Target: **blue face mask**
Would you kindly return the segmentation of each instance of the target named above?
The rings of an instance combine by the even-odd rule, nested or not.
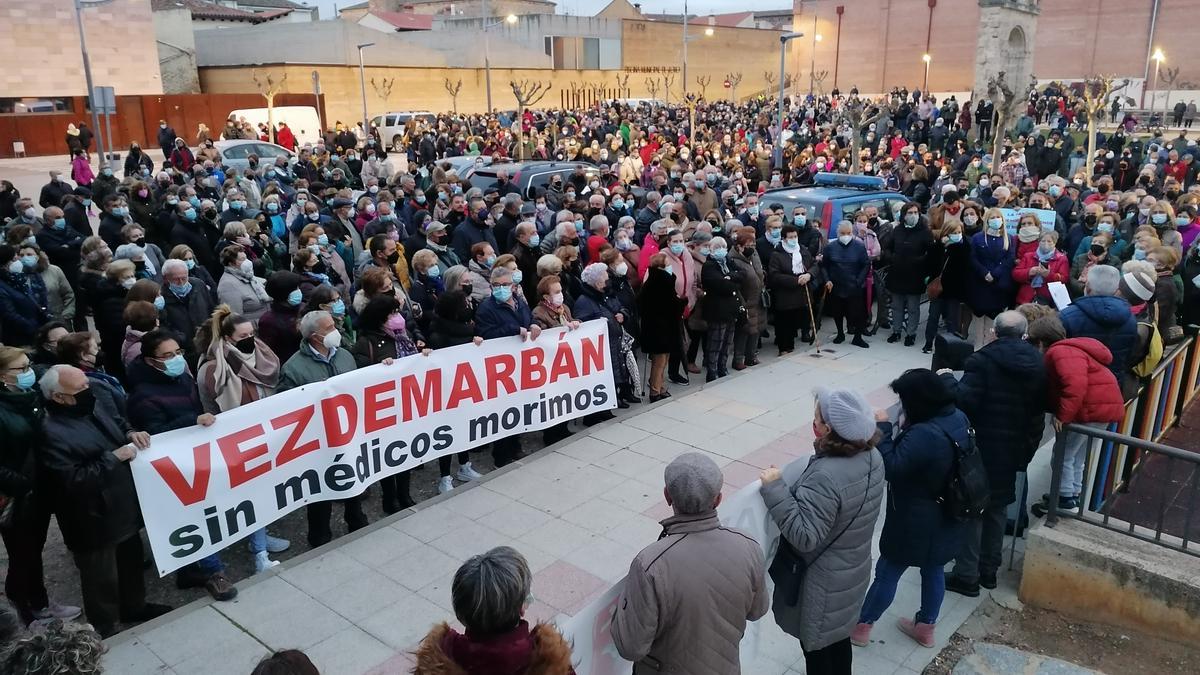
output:
[[[618,200],[613,200],[612,205],[614,209],[621,210],[625,208],[625,204],[623,200],[616,199]]]
[[[487,258],[485,262],[486,266],[490,268],[494,265],[497,258],[495,255],[492,255]]]
[[[751,217],[757,217],[759,214],[759,209],[758,205],[748,206],[747,211]]]
[[[512,296],[512,289],[508,286],[502,286],[491,289],[493,298],[499,302],[504,303],[508,302]]]
[[[513,272],[512,279],[514,284],[520,284],[523,280],[523,273],[520,269]]]
[[[118,217],[123,217],[128,215],[128,207],[114,207],[112,210],[113,215],[120,216]]]
[[[195,268],[196,263],[195,259],[189,259],[185,261],[188,270],[191,270]]]
[[[426,196],[423,194],[417,194],[415,200],[419,204],[425,204],[427,200]]]
[[[90,207],[93,203],[91,199],[83,199],[82,201],[84,206],[86,207]]]
[[[804,227],[807,222],[807,217],[803,214],[798,215],[793,215],[793,224],[799,227]]]
[[[235,200],[230,202],[230,208],[233,210],[240,210],[244,208],[245,204],[244,202]]]
[[[728,252],[727,249],[722,248],[718,248],[711,251],[711,256],[718,260],[722,260],[726,258]]]
[[[176,355],[166,359],[163,363],[164,369],[164,373],[170,377],[178,377],[184,373],[186,368],[186,363],[183,355]]]
[[[53,222],[53,228],[57,230],[61,230],[65,228],[66,224],[65,218],[56,218]]]
[[[26,255],[21,257],[21,262],[24,268],[29,269],[36,267],[38,260],[38,255]]]
[[[535,233],[530,236],[529,243],[529,247],[538,247],[542,241],[539,234]]]
[[[1150,218],[1151,222],[1156,225],[1162,225],[1166,224],[1168,217],[1166,213],[1153,213]]]
[[[267,211],[274,213],[279,211],[279,204],[272,202],[267,204]]]
[[[444,192],[439,191],[437,197],[439,201],[446,201],[448,195]]]
[[[301,291],[299,289],[295,289],[290,292],[288,298],[287,296],[287,301],[290,306],[298,306],[302,300],[303,296]]]
[[[193,208],[185,210],[184,215],[185,219],[189,221],[195,221],[197,218],[197,214],[196,209]]]
[[[678,243],[670,244],[669,248],[672,253],[677,256],[682,254],[685,248],[683,244]]]
[[[318,236],[317,242],[321,246],[328,246],[329,242],[328,235],[326,234],[322,234]]]
[[[671,276],[674,276],[674,271],[672,267],[668,265],[668,266],[662,268],[664,272]]]
[[[426,273],[428,277],[438,279],[441,275],[441,271],[439,266],[435,265],[428,269]]]
[[[948,237],[949,241],[956,244],[961,242],[963,235],[959,233],[949,234]]]
[[[582,234],[584,231],[584,222],[581,220],[575,220],[575,227],[578,233]]]
[[[196,196],[191,196],[188,201],[194,207],[198,208],[201,204],[201,200]]]
[[[775,229],[768,229],[766,233],[766,239],[771,243],[776,244],[780,242],[781,238],[781,230]]]
[[[341,316],[345,314],[345,302],[340,298],[334,302],[330,306],[330,312],[335,316]]]
[[[192,289],[191,281],[178,285],[173,283],[169,284],[169,288],[176,296],[181,298],[186,296]]]
[[[27,368],[19,374],[16,379],[16,384],[17,388],[23,391],[27,391],[31,389],[35,383],[37,377],[31,368]]]
[[[162,311],[165,306],[165,299],[161,296],[157,296],[153,302],[154,305],[157,310]]]

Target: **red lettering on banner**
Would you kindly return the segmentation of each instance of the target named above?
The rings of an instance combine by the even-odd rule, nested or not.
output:
[[[478,404],[484,400],[480,387],[471,364],[462,361],[456,368],[452,389],[446,405],[446,409],[455,409],[464,399]]]
[[[441,411],[442,391],[442,384],[440,367],[424,372],[424,388],[414,375],[406,375],[401,378],[400,385],[400,394],[402,402],[402,419],[406,422],[418,417],[422,417]]]
[[[600,333],[594,338],[582,339],[580,347],[581,351],[583,375],[586,375],[603,370],[605,357],[609,354],[605,345],[606,336],[605,333]]]
[[[321,400],[322,417],[326,438],[326,447],[333,448],[344,446],[350,442],[355,434],[357,423],[357,403],[351,394],[340,394]],[[346,412],[346,428],[341,428],[338,410]]]
[[[575,356],[570,343],[566,340],[558,342],[556,351],[553,362],[550,369],[549,382],[552,384],[563,378],[575,378],[579,376],[578,370],[575,360]]]
[[[275,465],[279,467],[321,447],[318,439],[313,439],[301,445],[297,443],[315,414],[315,406],[310,405],[271,420],[272,429],[278,430],[290,425],[296,426],[285,441],[275,460]]]
[[[269,461],[247,469],[247,462],[269,454],[267,444],[262,443],[243,450],[240,446],[244,443],[263,435],[264,430],[261,424],[219,438],[216,443],[227,465],[231,489],[235,488],[258,476],[268,473],[272,467]]]
[[[153,460],[150,464],[155,469],[166,484],[184,506],[189,506],[203,500],[206,496],[211,472],[210,468],[210,446],[208,442],[193,447],[194,476],[191,484],[186,480],[173,460],[168,456]]]
[[[543,364],[544,358],[543,350],[539,348],[530,348],[521,351],[521,377],[520,386],[521,390],[528,390],[542,386],[546,383],[547,375]]]
[[[380,418],[379,414],[394,407],[395,397],[381,398],[381,395],[394,391],[396,387],[396,381],[391,380],[364,388],[364,433],[373,433],[396,424],[395,414]]]
[[[516,369],[516,360],[511,354],[500,354],[485,358],[484,365],[487,381],[487,398],[496,398],[499,394],[498,389],[500,384],[504,384],[505,394],[515,394],[517,389],[513,376]]]

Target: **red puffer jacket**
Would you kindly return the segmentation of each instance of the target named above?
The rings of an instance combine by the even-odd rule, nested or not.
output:
[[[1050,346],[1045,355],[1050,411],[1064,424],[1082,422],[1118,422],[1124,417],[1124,406],[1122,394],[1115,377],[1108,367],[1112,360],[1111,352],[1104,344],[1093,338],[1081,337],[1062,340]]]

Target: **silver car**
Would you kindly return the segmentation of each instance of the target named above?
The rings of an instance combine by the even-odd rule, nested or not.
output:
[[[295,154],[281,146],[269,142],[248,140],[223,140],[214,142],[214,146],[222,156],[222,163],[225,167],[243,170],[249,168],[248,156],[253,155],[258,156],[260,166],[273,166],[277,157],[282,157],[289,161]]]

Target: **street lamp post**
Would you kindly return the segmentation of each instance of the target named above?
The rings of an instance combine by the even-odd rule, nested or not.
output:
[[[514,14],[507,15],[504,19],[488,23],[490,15],[488,8],[488,0],[483,0],[483,29],[485,57],[485,81],[487,112],[490,113],[492,109],[491,78],[490,67],[490,43],[488,30],[502,23],[507,23],[511,25],[517,23],[518,19]]]
[[[367,97],[365,89],[365,72],[363,50],[368,47],[374,46],[374,42],[357,45],[359,59],[360,85],[362,101],[363,127],[364,134],[369,138],[371,133],[369,125],[367,101]]]
[[[815,74],[815,53],[817,44],[823,40],[823,36],[818,33],[814,33],[812,48],[810,55],[810,80],[809,97],[813,96],[814,92]],[[815,23],[815,16],[814,18],[814,25]],[[783,76],[781,73],[781,79]]]
[[[928,95],[928,85],[931,59],[931,55],[927,53],[922,55],[922,60],[924,63],[924,79],[922,88],[922,92],[926,95]]]
[[[785,64],[787,43],[791,40],[802,37],[804,34],[800,32],[791,32],[780,35],[780,88],[778,100],[778,135],[774,149],[774,167],[778,170],[782,165],[784,105],[784,91],[783,82],[785,74]]]
[[[93,133],[98,137],[97,149],[101,151],[101,168],[107,159],[103,150],[103,144],[104,138],[100,136],[100,128],[89,54],[86,39],[82,16],[83,4],[94,5],[110,0],[74,0],[74,7],[79,33],[81,53],[87,90],[87,94],[93,125]],[[110,149],[112,145],[112,139],[107,139]]]
[[[1156,96],[1157,82],[1161,63],[1165,60],[1165,56],[1160,47],[1154,51],[1152,58],[1155,62],[1154,76],[1153,80],[1152,89],[1155,92],[1151,95],[1150,110],[1150,117],[1152,120],[1156,105]]]
[[[688,43],[702,35],[690,35],[688,29],[688,13],[687,0],[684,1],[683,21],[682,48],[682,91],[685,97],[688,90]],[[713,27],[706,27],[703,32],[703,36],[711,37],[714,33]]]

